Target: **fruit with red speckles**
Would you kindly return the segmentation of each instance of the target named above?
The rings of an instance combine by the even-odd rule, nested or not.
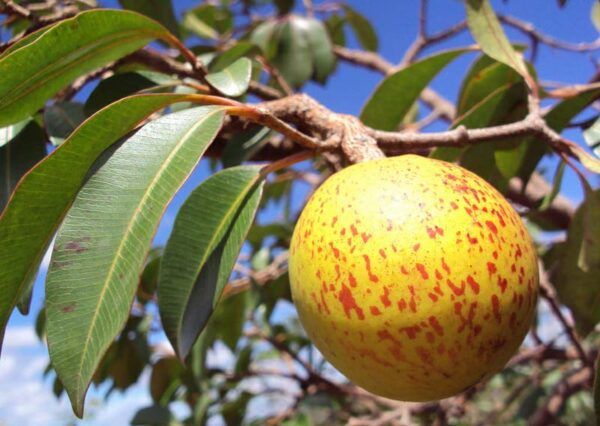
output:
[[[436,400],[454,395],[500,370],[520,345],[534,317],[538,287],[537,259],[530,238],[517,214],[503,197],[483,179],[458,166],[412,155],[407,155],[353,165],[332,176],[316,191],[303,210],[292,237],[289,265],[292,293],[302,323],[311,339],[327,359],[353,382],[376,394],[393,399],[416,401]]]

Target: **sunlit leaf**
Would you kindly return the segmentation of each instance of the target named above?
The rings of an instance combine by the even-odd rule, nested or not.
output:
[[[168,203],[191,172],[221,127],[224,112],[219,107],[199,107],[164,116],[146,125],[123,143],[89,179],[81,189],[58,232],[46,283],[49,352],[56,372],[65,386],[76,414],[82,416],[84,397],[93,374],[102,356],[127,319],[146,256],[150,248],[155,230]]]
[[[374,28],[368,20],[354,9],[347,5],[342,5],[346,13],[346,17],[356,36],[359,42],[364,49],[372,51],[378,51],[378,39]]]
[[[363,108],[360,117],[365,124],[376,129],[393,131],[401,122],[419,96],[422,91],[443,68],[456,58],[467,51],[467,49],[457,49],[433,55],[409,66],[385,78],[377,87]]]
[[[171,37],[165,28],[156,22],[136,13],[116,10],[92,10],[62,21],[38,36],[34,33],[28,37],[36,37],[36,39],[20,49],[0,58],[0,73],[3,77],[0,81],[0,127],[23,119],[44,105],[47,100],[78,77],[128,54],[142,47],[153,39],[167,39]]]
[[[166,333],[179,357],[185,358],[208,320],[218,302],[254,216],[262,190],[259,166],[240,166],[226,169],[210,177],[193,192],[183,205],[176,219],[172,234],[166,246],[159,277],[158,296],[161,319]]]
[[[82,124],[65,142],[27,174],[19,183],[10,202],[0,216],[0,343],[10,313],[25,290],[32,276],[35,272],[57,228],[94,162],[105,150],[137,125],[150,114],[176,101],[185,99],[186,95],[143,95],[124,99],[102,110]]]
[[[242,57],[222,70],[212,73],[206,74],[206,79],[208,83],[226,96],[236,97],[241,95],[247,91],[250,80],[252,67],[251,62],[248,58]]]
[[[507,38],[495,13],[488,0],[466,0],[465,4],[467,12],[467,21],[470,31],[484,53],[497,60],[511,67],[528,80],[529,74],[522,57],[513,47]]]

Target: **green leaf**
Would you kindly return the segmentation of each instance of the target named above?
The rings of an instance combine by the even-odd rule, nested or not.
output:
[[[261,168],[257,166],[240,166],[226,169],[210,177],[191,194],[182,207],[175,221],[172,234],[166,246],[159,277],[158,296],[161,319],[166,333],[179,357],[183,359],[187,356],[194,342],[204,327],[218,302],[255,214],[262,191]]]
[[[334,71],[336,64],[336,58],[333,52],[333,46],[326,29],[322,22],[316,19],[311,18],[303,19],[305,23],[304,31],[307,39],[313,62],[313,79],[322,84],[326,83],[327,77]]]
[[[299,87],[309,79],[313,72],[313,65],[309,43],[304,31],[305,21],[303,18],[293,17],[288,20],[279,26],[276,35],[278,38],[277,54],[271,61],[273,65],[277,68],[288,83],[294,87]]]
[[[252,66],[251,62],[248,58],[242,57],[221,71],[207,74],[206,79],[210,85],[226,96],[235,97],[239,96],[246,92],[250,81]]]
[[[497,60],[509,66],[523,76],[526,80],[530,78],[529,74],[522,57],[515,50],[507,38],[495,13],[488,0],[466,0],[465,3],[467,14],[467,22],[470,30],[474,38],[484,53]]]
[[[246,307],[248,299],[248,292],[240,292],[224,299],[220,301],[216,308],[208,323],[207,328],[210,327],[215,337],[221,340],[230,350],[235,351],[238,341],[241,336],[243,331],[243,327],[246,317]]]
[[[542,211],[548,209],[560,191],[564,173],[566,167],[566,163],[561,160],[558,166],[554,176],[552,187],[551,191],[545,195],[540,205],[539,210]]]
[[[344,18],[336,14],[332,14],[325,22],[325,24],[329,34],[331,40],[334,45],[342,46],[346,46],[346,39],[344,31],[344,25],[346,22]]]
[[[396,129],[419,96],[422,91],[439,72],[455,58],[468,51],[468,49],[457,49],[434,55],[415,63],[387,77],[379,84],[362,110],[360,118],[368,126],[378,129],[392,131]]]
[[[45,142],[45,135],[41,127],[34,121],[29,121],[22,130],[15,132],[8,129],[7,133],[16,134],[8,143],[0,147],[0,212],[6,206],[13,191],[21,177],[38,162],[45,157],[46,153]]]
[[[235,400],[224,403],[221,410],[221,414],[227,426],[237,426],[241,425],[246,413],[246,409],[249,402],[255,395],[246,391],[242,391],[242,392]]]
[[[46,129],[51,141],[55,145],[60,145],[87,117],[83,109],[83,104],[76,102],[67,101],[56,103],[46,108],[44,112],[44,121]]]
[[[276,56],[278,48],[278,30],[279,26],[277,22],[271,20],[260,23],[252,32],[250,38],[253,43],[259,46],[267,59],[271,60]]]
[[[0,346],[8,318],[17,302],[22,296],[32,276],[35,272],[56,230],[95,160],[101,155],[103,151],[132,129],[150,114],[170,104],[185,99],[185,95],[145,95],[126,98],[100,111],[81,125],[66,141],[21,179],[15,190],[13,197],[0,217]]]
[[[593,24],[596,29],[596,30],[600,32],[600,4],[598,1],[594,1],[592,7],[591,11],[591,15],[590,17]]]
[[[242,132],[240,132],[231,137],[224,149],[221,158],[224,167],[226,168],[238,165],[250,158],[263,147],[273,133],[269,128],[263,127],[258,127]]]
[[[153,365],[150,381],[150,392],[154,402],[158,404],[163,403],[168,403],[177,387],[180,382],[180,376],[183,370],[183,366],[179,360],[175,357],[163,357]]]
[[[170,426],[173,417],[168,407],[157,405],[152,405],[152,406],[143,408],[138,410],[131,421],[131,426]]]
[[[570,121],[582,111],[590,104],[600,97],[600,90],[596,89],[581,93],[577,96],[564,100],[555,105],[544,117],[547,124],[555,131],[560,134]],[[518,176],[526,182],[533,172],[545,153],[549,152],[548,146],[544,143],[534,138],[529,138],[523,142],[526,146],[526,152],[521,166],[518,172]],[[585,162],[586,157],[582,156]]]
[[[119,2],[124,9],[128,9],[145,15],[159,22],[163,25],[173,34],[179,38],[179,28],[171,0],[119,0]]]
[[[251,56],[259,52],[259,48],[255,44],[245,41],[239,41],[232,47],[216,56],[210,64],[209,68],[211,72],[216,72],[221,71],[233,63],[240,58]]]
[[[87,182],[80,191],[58,232],[46,283],[49,352],[54,366],[70,397],[75,414],[83,415],[83,401],[92,376],[102,356],[127,319],[147,252],[150,248],[154,232],[169,201],[192,171],[220,129],[224,115],[222,109],[217,107],[198,107],[164,116],[144,126],[122,144]]]
[[[557,291],[560,300],[571,309],[576,322],[577,331],[583,336],[587,335],[600,320],[600,282],[597,278],[600,274],[600,190],[587,192],[586,199],[578,209],[569,227],[566,243],[556,244],[545,259],[546,269],[551,272],[551,280]]]
[[[156,291],[158,281],[158,277],[163,251],[162,247],[155,247],[149,251],[145,261],[145,265],[141,276],[137,296],[141,303],[145,303],[151,300]]]
[[[347,5],[342,5],[346,13],[346,18],[353,30],[359,42],[364,49],[372,51],[378,51],[378,39],[374,28],[368,20],[354,9]]]
[[[158,38],[168,39],[170,35],[160,24],[134,12],[111,10],[92,10],[62,21],[46,31],[34,41],[0,59],[0,75],[4,76],[0,82],[0,127],[26,118],[44,105],[47,100],[78,77],[120,58],[142,47],[150,41]]]
[[[128,73],[117,74],[103,80],[99,83],[89,96],[85,103],[84,110],[86,114],[90,115],[113,102],[142,90],[167,82],[163,80],[158,80],[154,77],[156,73],[133,72],[126,72]],[[159,75],[165,78],[170,78],[167,76]]]
[[[210,4],[205,4],[192,9],[184,15],[183,24],[184,28],[192,32],[202,38],[217,39],[220,34],[224,34],[232,29],[233,21],[233,17],[229,9],[220,7]]]

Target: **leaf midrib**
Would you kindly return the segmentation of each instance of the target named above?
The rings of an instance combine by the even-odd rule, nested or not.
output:
[[[96,308],[92,316],[91,325],[88,329],[87,335],[85,339],[81,357],[77,372],[78,379],[82,378],[82,372],[84,361],[87,357],[88,349],[91,338],[92,332],[96,327],[98,314],[103,303],[108,286],[115,272],[116,266],[119,262],[118,261],[122,256],[125,241],[128,240],[135,225],[141,211],[141,206],[143,206],[155,187],[157,182],[162,176],[167,167],[179,153],[182,146],[184,146],[190,134],[194,132],[197,128],[205,123],[211,115],[221,113],[221,109],[217,109],[207,114],[202,120],[198,122],[187,131],[176,146],[168,156],[166,161],[161,166],[145,192],[140,202],[137,206],[126,226],[125,231],[113,258],[114,259],[111,263],[109,271],[103,284],[99,299],[99,303],[96,304]],[[78,380],[77,390],[79,395],[81,391],[79,384],[80,380]]]

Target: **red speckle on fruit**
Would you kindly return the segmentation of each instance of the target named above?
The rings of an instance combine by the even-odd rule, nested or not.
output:
[[[449,267],[446,263],[444,258],[442,256],[441,263],[442,267],[446,272],[449,276],[451,273],[451,271]]]
[[[438,301],[438,296],[433,293],[429,292],[431,293],[428,293],[428,296],[434,303]]]
[[[487,262],[487,269],[490,276],[497,272],[497,269],[495,264],[491,262]]]
[[[498,230],[494,223],[488,220],[488,221],[485,222],[487,227],[495,234],[499,233],[498,232]]]
[[[437,280],[441,280],[443,277],[439,270],[437,269],[435,269],[435,276]]]
[[[381,315],[381,312],[378,307],[374,306],[370,306],[370,311],[372,315],[377,316]]]
[[[493,314],[497,322],[500,323],[501,321],[501,317],[499,300],[498,296],[494,294],[494,295],[491,296],[491,299]]]
[[[501,293],[504,293],[506,291],[507,285],[508,283],[506,278],[502,278],[501,276],[498,276],[498,281],[497,283],[501,291]]]
[[[417,335],[421,330],[421,328],[417,325],[413,326],[405,327],[399,329],[400,332],[404,332],[408,338],[412,340],[416,339]]]
[[[418,244],[413,245],[413,251],[416,252],[418,251],[420,247],[420,243],[416,243]]]
[[[379,253],[382,258],[386,259],[387,257],[384,249],[379,249]]]
[[[431,316],[427,319],[429,323],[433,329],[439,336],[443,336],[444,334],[444,330],[443,328],[438,321],[435,316]]]
[[[368,241],[371,237],[373,235],[369,234],[368,234],[364,232],[362,234],[361,232],[361,237],[364,243],[368,242]]]
[[[404,311],[406,309],[407,305],[407,304],[404,298],[402,298],[398,301],[397,305],[400,312]]]
[[[338,249],[334,246],[332,242],[329,243],[329,244],[333,252],[335,258],[338,259],[339,259],[340,253],[339,249]]]
[[[467,282],[472,290],[475,294],[479,294],[480,288],[479,283],[470,275],[468,275],[467,280]]]
[[[345,312],[346,317],[349,318],[351,317],[351,311],[354,310],[360,320],[364,320],[364,314],[362,309],[357,305],[356,301],[353,296],[351,291],[346,285],[342,284],[342,288],[337,299],[341,302]]]
[[[379,278],[375,275],[373,274],[371,270],[371,266],[370,259],[368,255],[363,255],[363,259],[364,259],[366,265],[366,269],[369,277],[369,280],[375,283],[379,282]]]
[[[357,286],[357,282],[355,278],[351,272],[349,272],[349,283],[351,287],[355,288]]]
[[[429,279],[429,275],[426,270],[424,265],[420,263],[417,263],[416,266],[417,269],[421,275],[424,280],[425,280]]]
[[[458,209],[458,206],[453,200],[450,204],[451,206],[454,210]]]
[[[384,287],[383,292],[383,293],[380,297],[380,299],[382,303],[385,307],[387,307],[391,306],[391,301],[389,297],[390,292],[388,287]]]
[[[471,237],[469,233],[467,233],[467,239],[470,244],[476,244],[478,243],[478,239],[475,237]]]
[[[464,294],[465,288],[465,282],[461,280],[461,287],[459,287],[453,283],[450,279],[447,279],[446,282],[456,296],[460,296]]]
[[[335,215],[332,220],[331,228],[332,227],[334,227],[338,219],[337,215],[336,217]]]
[[[409,272],[405,266],[403,264],[400,268],[401,272],[405,275],[408,275],[409,273]]]
[[[350,228],[351,228],[352,235],[354,236],[358,235],[358,231],[354,224],[352,224]]]

